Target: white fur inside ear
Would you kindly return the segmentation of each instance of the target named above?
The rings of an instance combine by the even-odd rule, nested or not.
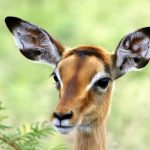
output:
[[[118,69],[123,63],[124,59],[132,54],[132,52],[121,47],[119,47],[117,51],[117,56],[116,65]]]
[[[143,59],[147,60],[150,59],[150,38],[143,33],[138,31],[136,32],[130,33],[125,37],[124,38],[121,42],[117,50],[116,55],[117,55],[116,59],[116,67],[118,68],[118,72],[120,69],[121,74],[125,73],[129,71],[132,71],[137,69],[137,65],[138,65],[135,61],[134,63],[134,58]]]
[[[15,28],[14,27],[13,33],[16,44],[19,49],[22,50],[26,51],[27,50],[38,50],[42,52],[42,55],[36,56],[36,59],[33,59],[42,63],[53,63],[51,60],[55,61],[53,62],[55,63],[59,61],[60,59],[60,55],[56,46],[53,42],[50,37],[44,30],[39,27],[29,23],[25,22],[21,22],[20,25]]]
[[[150,39],[148,37],[144,39],[142,49],[143,49],[140,53],[140,55],[144,58],[148,60],[150,59]]]
[[[133,39],[133,42],[135,38],[137,41],[133,43],[132,48],[133,48],[133,52],[135,52],[139,51],[139,56],[141,56],[141,57],[146,59],[150,59],[150,38],[143,33],[142,32],[138,32],[134,33],[131,37],[131,43]]]
[[[119,70],[117,71],[120,71],[120,74],[123,74],[128,72],[131,71],[137,70],[135,62],[133,60],[134,57],[138,57],[138,56],[135,52],[135,54],[133,53],[129,50],[124,49],[120,47],[117,51],[117,55],[116,66]]]

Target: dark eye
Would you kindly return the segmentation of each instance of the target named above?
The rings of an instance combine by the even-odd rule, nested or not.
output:
[[[102,88],[103,89],[105,89],[107,87],[110,80],[110,78],[106,77],[107,78],[103,78],[99,80],[95,83],[95,86],[98,86]]]
[[[60,88],[60,84],[58,78],[54,72],[53,77],[54,81],[55,79],[56,84],[56,88],[59,89]]]
[[[53,76],[53,78],[57,84],[59,81],[55,73]]]

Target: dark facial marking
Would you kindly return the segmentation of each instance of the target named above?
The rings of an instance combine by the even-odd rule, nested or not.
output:
[[[30,50],[20,50],[21,53],[27,58],[34,60],[36,60],[36,57],[40,55],[41,55],[42,52],[39,50],[32,50],[28,49]]]
[[[91,50],[82,50],[78,49],[73,51],[71,51],[73,52],[69,54],[72,55],[74,54],[80,57],[93,56],[97,57],[98,58],[99,58],[99,54],[95,51]]]
[[[11,33],[13,30],[13,29],[20,25],[20,24],[22,20],[16,17],[6,17],[5,22],[7,26]]]

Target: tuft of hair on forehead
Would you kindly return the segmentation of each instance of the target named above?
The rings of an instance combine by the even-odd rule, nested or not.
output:
[[[104,49],[92,46],[81,46],[76,48],[75,48],[68,51],[64,54],[64,58],[68,57],[75,54],[81,57],[84,56],[94,56],[99,58],[103,60],[104,61],[109,58],[106,57],[109,57],[105,54],[107,54],[107,50],[106,52]],[[108,54],[109,56],[109,53]]]

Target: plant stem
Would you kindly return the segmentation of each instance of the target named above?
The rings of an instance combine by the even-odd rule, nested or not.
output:
[[[9,143],[6,139],[1,136],[0,135],[0,140],[11,147],[15,149],[13,150],[19,150],[18,146],[16,145],[18,144],[13,143]]]

